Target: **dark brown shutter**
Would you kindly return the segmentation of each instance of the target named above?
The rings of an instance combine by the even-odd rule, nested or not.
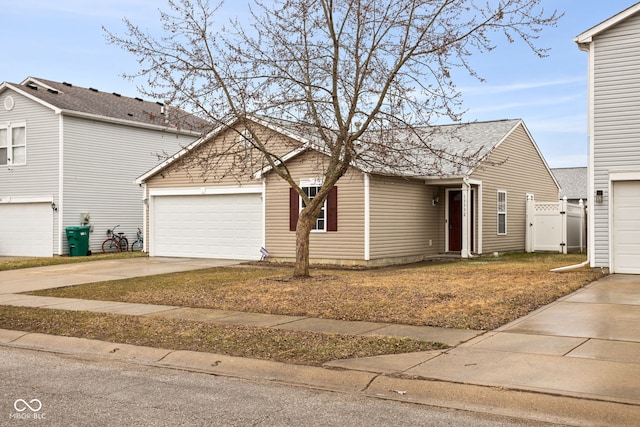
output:
[[[338,213],[337,192],[337,188],[335,185],[330,191],[327,200],[327,231],[338,231]]]
[[[289,227],[290,231],[296,231],[299,214],[299,194],[295,189],[290,187],[290,210]]]

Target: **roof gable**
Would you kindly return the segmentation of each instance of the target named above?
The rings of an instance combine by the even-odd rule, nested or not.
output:
[[[609,29],[639,12],[640,12],[640,3],[636,3],[636,4],[626,9],[584,32],[574,38],[574,41],[579,44],[587,44],[592,42],[594,37]]]
[[[452,161],[444,161],[441,165],[441,175],[448,176],[469,176],[483,162],[487,159],[488,155],[496,149],[515,129],[522,121],[518,119],[502,120],[448,125],[436,127],[437,131],[429,142],[433,148],[445,151],[454,157],[463,158],[470,155],[474,158],[462,164],[457,164]],[[424,152],[425,157],[432,156],[431,152]]]
[[[59,113],[81,115],[97,119],[126,123],[149,126],[157,126],[167,128],[176,128],[186,131],[200,132],[210,126],[207,122],[176,108],[172,108],[162,103],[146,101],[139,98],[131,98],[115,93],[102,92],[94,88],[88,88],[78,87],[66,82],[61,83],[38,78],[29,77],[19,84],[4,83],[3,87],[12,89]]]

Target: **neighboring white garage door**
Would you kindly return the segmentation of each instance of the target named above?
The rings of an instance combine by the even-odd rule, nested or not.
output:
[[[154,196],[152,201],[151,224],[151,245],[150,252],[152,256],[240,259],[252,260],[259,259],[263,236],[263,219],[261,194],[242,194],[192,195],[168,196]]]
[[[617,273],[640,274],[640,181],[617,181],[613,183],[613,191],[612,200],[613,206],[612,211],[613,215],[612,220],[612,256],[613,272]]]
[[[53,212],[50,201],[45,203],[0,203],[0,256],[28,256],[49,257],[53,256]]]

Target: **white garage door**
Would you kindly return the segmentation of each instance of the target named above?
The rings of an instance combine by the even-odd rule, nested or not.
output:
[[[53,256],[53,212],[50,201],[46,203],[14,203],[0,204],[0,256],[28,256],[49,257]]]
[[[640,181],[618,181],[613,183],[613,193],[612,201],[613,205],[612,232],[612,256],[613,272],[617,273],[640,274]]]
[[[263,218],[261,194],[245,194],[154,196],[151,217],[151,255],[156,256],[236,259],[259,260],[263,236]]]

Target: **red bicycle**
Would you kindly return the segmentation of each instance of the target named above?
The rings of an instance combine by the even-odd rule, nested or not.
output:
[[[111,229],[107,229],[107,234],[108,238],[102,243],[102,253],[111,253],[124,251],[128,251],[129,246],[128,241],[124,234],[125,233],[120,232],[116,234],[115,229],[120,226],[118,225]]]

